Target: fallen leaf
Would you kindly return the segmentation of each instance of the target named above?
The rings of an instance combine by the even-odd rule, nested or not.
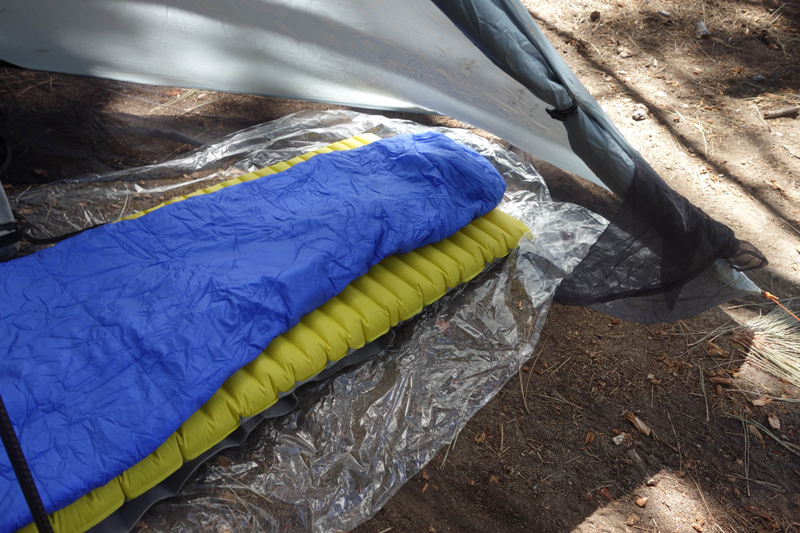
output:
[[[432,524],[431,526],[430,524],[428,531],[428,533],[437,533],[437,531]]]
[[[599,493],[606,498],[611,501],[614,499],[610,491],[606,487],[602,487],[604,488],[600,489]]]
[[[729,378],[715,376],[708,379],[712,383],[730,386],[734,385],[733,384],[732,380]]]
[[[493,475],[491,475],[489,479],[488,484],[490,486],[495,485],[499,483],[499,479],[497,476]]]
[[[753,514],[759,516],[770,522],[774,519],[767,512],[752,506],[746,505],[745,504],[744,509]]]
[[[762,397],[752,401],[753,405],[758,406],[764,406],[769,404],[773,401],[772,400],[771,398],[766,398]]]
[[[429,480],[429,475],[428,477],[427,471],[423,471],[422,476],[425,481]]]
[[[724,357],[728,357],[729,353],[719,346],[711,341],[707,341],[707,351],[710,356]]]
[[[436,324],[437,328],[441,330],[440,331],[446,335],[450,335],[450,326],[449,322],[441,320],[439,320]]]
[[[755,425],[751,424],[748,424],[748,430],[753,436],[757,438],[763,443],[764,443],[764,439],[762,435]]]
[[[474,439],[477,444],[481,444],[481,443],[485,442],[486,438],[486,434],[483,432],[481,433],[476,435]]]
[[[696,523],[692,525],[692,528],[696,531],[700,532],[701,533],[703,532],[703,526],[699,524]]]
[[[769,413],[768,417],[768,421],[771,427],[777,430],[781,430],[781,426],[780,421],[775,413]]]
[[[633,514],[630,514],[625,523],[626,525],[631,526],[639,522],[639,519],[637,515]]]
[[[428,483],[426,482],[421,492],[423,495],[424,493],[428,487]]]
[[[640,432],[646,436],[650,436],[652,430],[640,419],[631,412],[629,412],[626,417]]]
[[[595,439],[596,435],[596,434],[591,431],[588,431],[585,438],[585,444],[590,444]]]
[[[634,55],[632,51],[628,48],[621,45],[618,49],[618,53],[621,58],[626,58],[630,57]]]
[[[46,178],[48,177],[48,175],[46,171],[42,169],[33,169],[33,172],[37,175],[41,177]]]
[[[227,491],[218,496],[221,499],[231,503],[238,503],[238,499],[237,499],[236,495],[228,491]]]
[[[644,508],[646,506],[648,498],[646,497],[641,497],[635,500],[636,505],[642,508]]]

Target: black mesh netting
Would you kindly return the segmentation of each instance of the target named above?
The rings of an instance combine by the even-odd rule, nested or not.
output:
[[[685,305],[698,294],[710,295],[709,299],[724,301],[726,294],[736,296],[736,291],[728,291],[705,274],[703,279],[697,280],[717,259],[726,259],[738,271],[764,267],[768,261],[752,244],[738,240],[731,229],[714,220],[671,189],[649,169],[637,164],[633,181],[619,210],[581,263],[563,281],[556,294],[556,301],[570,305],[599,305],[598,308],[617,315],[613,310],[627,308],[626,317],[636,320],[659,321],[655,317],[670,316],[672,320],[697,313],[698,305]],[[620,299],[631,300],[623,306],[602,305]],[[679,315],[671,316],[680,301]],[[703,309],[708,308],[710,302],[703,302]]]

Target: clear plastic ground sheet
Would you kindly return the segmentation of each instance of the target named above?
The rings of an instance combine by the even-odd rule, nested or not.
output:
[[[583,257],[605,227],[607,221],[579,206],[552,202],[544,184],[534,169],[500,146],[462,130],[440,130],[486,156],[506,179],[508,190],[500,208],[526,222],[531,229],[508,259],[491,264],[481,276],[455,289],[414,318],[396,328],[397,337],[389,351],[320,384],[309,384],[298,391],[300,407],[288,416],[261,424],[242,447],[222,452],[199,470],[178,497],[159,503],[145,515],[139,528],[152,531],[219,531],[224,532],[347,531],[375,514],[407,480],[457,437],[472,415],[492,398],[533,353],[556,285]],[[272,164],[354,135],[371,132],[383,137],[426,129],[416,124],[341,111],[311,115],[299,114],[240,132],[170,163],[50,185],[11,198],[14,209],[28,209],[27,219],[41,235],[56,234],[89,224],[107,222],[167,198]]]

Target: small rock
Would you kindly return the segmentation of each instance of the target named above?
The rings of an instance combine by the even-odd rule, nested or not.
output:
[[[622,444],[624,442],[626,433],[622,433],[612,438],[612,442],[618,446]]]
[[[754,75],[752,78],[753,81],[761,81],[765,80],[766,76],[762,74],[757,74],[759,75]]]
[[[656,92],[655,96],[659,98],[666,98],[667,96],[667,94],[663,91],[660,91]]]
[[[642,508],[646,506],[648,498],[646,497],[640,497],[635,500],[636,505]]]
[[[600,16],[601,15],[599,11],[593,11],[590,15],[590,20],[593,22],[597,22],[595,21],[599,20]]]
[[[710,37],[710,33],[706,25],[703,21],[698,21],[696,27],[697,25],[697,36],[702,39],[707,39]]]
[[[638,104],[635,109],[632,115],[633,120],[638,121],[642,121],[646,119],[648,114],[647,107],[642,104]]]
[[[497,476],[493,475],[491,475],[489,479],[488,484],[490,486],[495,485],[499,483],[499,479]]]

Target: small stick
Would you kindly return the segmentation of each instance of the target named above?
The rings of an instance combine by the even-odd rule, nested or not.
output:
[[[682,453],[680,447],[680,443],[673,425],[669,411],[667,413],[673,432],[674,436],[675,436],[678,450],[680,466],[680,467],[682,471],[682,463],[683,465],[682,457]]]
[[[782,148],[792,156],[796,158],[800,159],[800,156],[797,155],[790,151],[786,146],[782,146]]]
[[[800,112],[800,106],[791,106],[789,107],[772,111],[767,111],[763,113],[764,118],[768,119],[781,117],[793,114]]]
[[[196,92],[196,89],[189,89],[184,93],[173,100],[169,100],[153,108],[148,113],[152,113],[162,108],[170,108],[171,105],[179,102],[187,98]]]
[[[520,367],[518,371],[519,375],[519,378],[520,386],[522,397],[524,407],[527,414],[530,414],[529,407],[528,409],[526,398],[523,381],[522,372],[522,367]],[[530,369],[529,372],[531,372]]]
[[[573,406],[579,408],[577,409],[582,409],[582,407],[574,403],[567,400],[562,395],[557,392],[553,391],[554,399],[556,399],[562,401],[562,402]]]
[[[701,387],[705,402],[706,412],[706,422],[710,421],[707,395],[704,381],[704,375],[702,367],[698,363],[698,367],[700,374],[700,379]]]
[[[743,427],[743,431],[745,440],[744,463],[745,476],[747,487],[747,495],[750,496],[750,490],[749,467],[749,431],[747,427],[747,422],[745,418],[741,417]]]
[[[556,393],[552,397],[547,395],[534,393],[537,396],[539,396],[548,400],[559,402],[571,405],[578,408],[578,409],[582,409],[582,407],[565,399]]]
[[[502,452],[504,448],[504,424],[502,423],[501,422],[500,427],[501,439],[499,449],[500,452]]]
[[[444,457],[438,469],[441,470],[444,468],[447,459],[449,455],[449,451],[453,449],[454,449],[455,446],[461,431],[458,431],[455,435],[452,442],[451,443],[448,447]]]
[[[48,79],[48,80],[43,81],[30,86],[23,90],[19,93],[15,95],[13,95],[17,97],[20,96],[26,92],[31,89],[48,83],[52,81],[53,80]]]
[[[560,364],[545,371],[545,373],[549,371],[550,373],[554,375],[556,371],[557,371],[567,363],[565,362],[567,362],[572,359],[572,356],[569,356]]]
[[[776,15],[769,23],[765,25],[763,29],[767,29],[774,23],[782,16],[781,12],[786,5],[786,3],[784,3],[774,11],[773,10],[773,14],[777,13],[777,17]]]
[[[752,482],[757,484],[775,489],[775,490],[784,491],[784,488],[778,485],[770,483],[763,481],[752,479]],[[737,474],[729,474],[733,477],[735,477],[741,479],[745,479],[744,477]]]
[[[523,400],[527,411],[528,410],[526,401],[526,397],[529,390],[529,382],[532,375],[534,371],[535,366],[540,356],[547,344],[548,338],[546,337],[534,361],[529,370],[529,374],[525,384],[525,388],[523,391]]]
[[[768,398],[772,400],[787,402],[792,403],[800,403],[800,399],[785,398],[772,396],[753,391],[745,390],[741,388],[737,390],[742,393],[746,393],[755,395],[761,397]],[[743,361],[745,360],[740,360]]]
[[[757,114],[759,118],[765,125],[772,134],[774,132],[773,131],[771,127],[767,124],[762,115],[759,108],[755,105],[751,105],[756,111]]]
[[[696,116],[696,120],[698,124],[698,129],[700,130],[704,143],[704,152],[706,157],[708,157],[708,147],[704,130],[698,116]]]
[[[704,505],[710,518],[713,514],[710,509],[704,497],[703,493],[695,479],[690,475],[692,474],[688,474],[690,479],[693,481],[697,490],[700,495]]]

